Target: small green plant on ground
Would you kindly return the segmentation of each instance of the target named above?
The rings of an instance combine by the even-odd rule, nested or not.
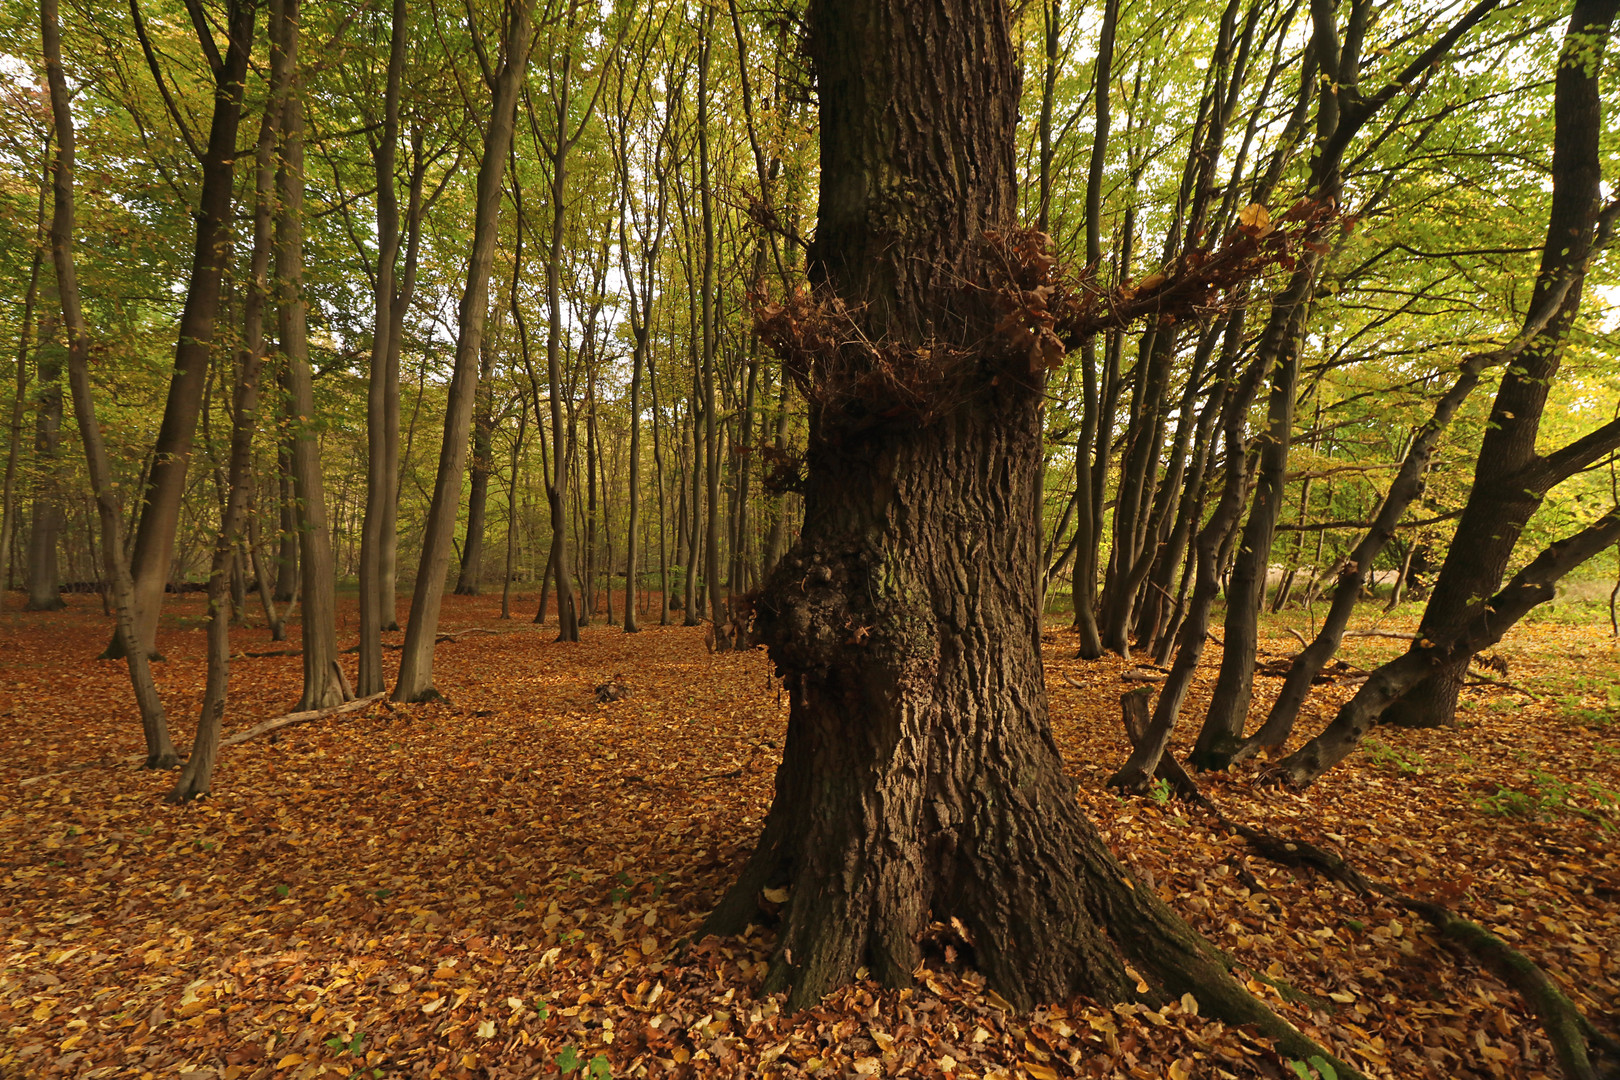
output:
[[[1620,793],[1593,781],[1577,782],[1566,781],[1544,770],[1535,770],[1530,775],[1526,791],[1498,785],[1493,793],[1476,797],[1476,805],[1485,813],[1498,816],[1531,818],[1560,813],[1582,816],[1608,828],[1620,807]]]
[[[1338,1075],[1331,1063],[1321,1056],[1312,1056],[1306,1061],[1293,1060],[1288,1063],[1294,1072],[1303,1080],[1312,1080],[1313,1070],[1315,1075],[1324,1080],[1338,1080]]]
[[[1380,767],[1411,774],[1422,774],[1424,763],[1422,757],[1415,755],[1410,759],[1400,751],[1378,739],[1368,738],[1363,741],[1362,747],[1371,763]]]

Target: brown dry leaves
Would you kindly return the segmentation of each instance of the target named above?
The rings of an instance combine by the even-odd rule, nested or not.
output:
[[[495,601],[446,597],[445,626],[510,630],[441,644],[435,669],[452,706],[375,707],[223,751],[213,798],[179,810],[158,803],[170,779],[104,764],[19,788],[16,780],[136,751],[140,740],[122,667],[93,661],[107,630],[82,599],[64,615],[0,615],[0,820],[0,1075],[239,1078],[557,1076],[558,1059],[622,1076],[1291,1076],[1264,1045],[1196,1015],[1196,1000],[1155,1011],[1074,1001],[1015,1016],[971,973],[938,956],[910,991],[851,986],[795,1018],[760,991],[769,933],[679,948],[743,858],[767,806],[787,710],[758,654],[706,654],[699,630],[590,628],[579,646],[554,645],[551,631],[495,620]],[[1305,795],[1252,791],[1244,774],[1207,785],[1230,814],[1336,847],[1369,873],[1418,895],[1443,895],[1547,966],[1594,1018],[1619,1013],[1620,869],[1612,844],[1586,786],[1557,805],[1538,773],[1568,783],[1620,789],[1616,729],[1603,726],[1601,676],[1616,659],[1596,630],[1532,627],[1505,643],[1515,682],[1553,693],[1539,704],[1470,694],[1469,727],[1447,732],[1379,733],[1387,749],[1357,756]],[[1264,864],[1190,810],[1105,794],[1101,782],[1126,752],[1116,706],[1123,662],[1074,662],[1072,638],[1048,634],[1048,662],[1088,688],[1053,681],[1053,721],[1090,813],[1147,880],[1245,966],[1256,991],[1373,1074],[1392,1077],[1541,1077],[1553,1072],[1545,1046],[1518,1000],[1392,909],[1365,906],[1333,886]],[[158,677],[183,746],[202,690],[200,601],[172,598]],[[236,659],[228,732],[286,710],[297,696],[298,658]],[[1495,792],[1517,786],[1538,800],[1529,817],[1486,810],[1521,805]],[[629,696],[599,705],[592,689],[622,671]],[[1289,1005],[1261,975],[1313,996]],[[233,637],[236,649],[264,649],[262,630]],[[1361,660],[1399,643],[1355,641]]]

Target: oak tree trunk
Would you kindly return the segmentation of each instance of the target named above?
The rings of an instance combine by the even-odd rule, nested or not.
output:
[[[1137,997],[1131,964],[1148,980],[1147,998],[1192,992],[1210,1015],[1259,1025],[1298,1057],[1309,1043],[1259,1004],[1230,976],[1218,955],[1116,861],[1079,808],[1050,729],[1039,646],[1034,566],[1043,540],[1030,511],[1042,452],[1043,375],[996,348],[995,308],[960,282],[981,279],[985,234],[1012,227],[1018,73],[1004,0],[819,0],[808,9],[821,112],[820,219],[809,262],[820,311],[885,353],[905,359],[917,382],[872,366],[867,347],[827,346],[794,366],[812,408],[804,529],[759,597],[756,626],[792,697],[789,728],[772,807],[756,850],[706,927],[723,933],[757,920],[760,889],[790,886],[767,986],[790,989],[789,1006],[807,1006],[866,966],[885,985],[909,983],[929,921],[959,919],[992,986],[1019,1007],[1083,992],[1111,1001]],[[920,384],[945,394],[924,400],[908,394]]]

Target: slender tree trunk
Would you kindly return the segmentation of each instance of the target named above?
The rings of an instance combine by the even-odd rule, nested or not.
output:
[[[665,489],[665,479],[659,420],[660,415],[657,388],[656,366],[649,354],[647,361],[654,456],[656,488],[659,494],[658,508],[660,625],[669,625],[670,578],[669,551],[666,532]]]
[[[35,349],[33,338],[34,318],[42,267],[48,243],[48,224],[46,214],[46,195],[50,185],[50,136],[46,137],[43,153],[46,174],[40,187],[36,217],[36,244],[32,257],[17,347],[14,387],[3,490],[0,500],[0,567],[10,567],[15,548],[14,537],[17,526],[16,476],[22,438],[29,380],[28,362]]]
[[[148,769],[170,768],[179,762],[170,738],[164,709],[153,679],[147,650],[138,644],[134,615],[134,589],[122,542],[122,521],[110,464],[94,408],[90,378],[90,332],[83,318],[73,256],[75,140],[69,93],[61,60],[57,0],[41,0],[42,40],[57,148],[53,171],[53,211],[50,240],[63,327],[68,340],[67,367],[75,415],[86,454],[88,473],[100,520],[106,574],[113,594],[118,638],[122,641],[145,737]]]
[[[300,572],[296,497],[292,477],[291,439],[290,435],[278,445],[277,460],[279,533],[276,564],[277,568],[275,598],[279,602],[293,605],[300,592]],[[285,376],[285,363],[280,365],[282,396],[286,397]]]
[[[252,568],[271,640],[279,642],[285,639],[285,625],[277,610],[267,565],[262,556],[262,547],[256,501],[258,485],[255,479],[248,507],[248,541],[247,545]]]
[[[135,591],[136,637],[150,653],[155,650],[156,628],[174,552],[187,473],[220,304],[224,268],[229,255],[237,137],[256,12],[252,0],[229,0],[224,17],[227,36],[219,67],[213,71],[214,101],[208,141],[201,160],[202,183],[194,214],[196,229],[189,286],[178,329],[175,361],[135,539],[131,568]],[[122,651],[115,638],[105,655],[115,658]]]
[[[383,127],[374,148],[374,171],[377,188],[376,220],[378,251],[373,300],[373,335],[367,391],[367,490],[362,528],[359,579],[359,666],[356,692],[363,697],[384,691],[380,634],[386,622],[393,622],[392,599],[385,594],[384,555],[384,525],[388,504],[396,501],[396,481],[390,455],[397,455],[398,392],[397,350],[395,340],[395,268],[400,245],[400,225],[394,174],[399,136],[401,82],[403,75],[407,30],[406,0],[392,0],[390,48],[385,87]],[[393,397],[393,431],[389,424],[389,394]]]
[[[34,484],[30,530],[26,553],[28,595],[26,611],[57,611],[66,606],[60,595],[58,560],[59,538],[65,519],[60,503],[60,431],[63,414],[62,359],[55,342],[47,342],[39,352],[35,413],[35,455],[37,474]]]
[[[247,519],[252,486],[253,441],[258,421],[258,384],[263,357],[263,321],[269,286],[276,143],[292,57],[285,43],[292,41],[285,5],[296,0],[271,0],[267,17],[272,45],[270,82],[255,158],[255,202],[250,277],[244,302],[242,342],[237,358],[228,467],[228,487],[207,584],[209,619],[206,635],[207,663],[204,696],[191,753],[166,801],[179,804],[209,793],[227,699],[229,671],[229,613],[237,602],[228,598],[227,587]]]
[[[1101,419],[1104,407],[1098,392],[1095,335],[1081,344],[1082,396],[1082,423],[1076,446],[1076,553],[1072,592],[1073,628],[1081,638],[1079,657],[1089,660],[1102,656],[1103,647],[1096,619],[1097,549],[1102,513],[1101,491],[1108,464],[1106,437],[1099,437],[1099,431],[1106,426]],[[1102,189],[1111,121],[1112,64],[1120,0],[1106,0],[1094,72],[1095,124],[1086,193],[1086,237],[1088,266],[1101,266],[1101,236]],[[1093,446],[1101,450],[1094,457]]]
[[[455,591],[457,595],[480,595],[490,475],[493,470],[493,388],[488,384],[494,369],[496,344],[486,336],[482,352],[477,396],[478,400],[473,423],[472,446],[466,532],[462,549],[460,571]],[[496,323],[492,333],[500,334],[502,309],[497,308]]]
[[[506,24],[500,67],[493,77],[491,110],[477,179],[473,240],[461,305],[454,370],[447,400],[445,431],[421,554],[394,700],[402,702],[422,701],[438,696],[433,684],[432,662],[467,452],[480,354],[488,305],[488,283],[498,238],[498,221],[503,179],[515,125],[515,110],[525,76],[531,39],[531,0],[514,0],[506,9]]]
[[[719,499],[720,461],[718,450],[715,381],[717,343],[714,288],[715,268],[715,231],[709,155],[708,112],[710,104],[709,67],[715,7],[707,6],[703,11],[699,45],[697,134],[699,153],[699,193],[703,240],[701,301],[702,321],[702,393],[704,416],[703,444],[707,480],[704,537],[704,559],[707,578],[708,615],[717,628],[723,617],[720,574],[719,533]]]
[[[1561,297],[1555,315],[1504,374],[1485,432],[1470,495],[1421,621],[1419,633],[1424,640],[1446,640],[1481,612],[1482,599],[1499,585],[1523,529],[1551,487],[1591,458],[1592,444],[1580,459],[1570,462],[1568,452],[1592,437],[1545,456],[1536,452],[1540,425],[1548,395],[1559,368],[1568,332],[1580,308],[1587,262],[1591,253],[1601,196],[1599,137],[1602,125],[1599,71],[1616,9],[1615,0],[1577,0],[1555,78],[1555,125],[1552,178],[1553,187],[1547,238],[1529,310],[1538,311],[1556,294]],[[1407,726],[1433,727],[1452,723],[1469,656],[1460,655],[1433,670],[1384,714],[1384,721]]]
[[[1125,765],[1111,777],[1108,784],[1129,791],[1145,791],[1155,775],[1156,766],[1174,730],[1205,645],[1211,608],[1220,588],[1220,570],[1225,547],[1241,517],[1247,495],[1251,463],[1244,434],[1247,415],[1265,371],[1263,361],[1255,359],[1224,403],[1221,423],[1225,455],[1222,494],[1210,518],[1198,532],[1195,542],[1195,579],[1187,612],[1181,625],[1174,661],[1156,702],[1150,729],[1158,738],[1138,741]]]
[[[548,316],[546,351],[551,410],[553,469],[548,486],[552,525],[552,557],[550,563],[557,589],[559,641],[579,641],[579,616],[569,562],[567,487],[569,481],[567,443],[570,426],[565,424],[564,385],[561,354],[562,308],[560,289],[568,153],[571,148],[569,104],[573,56],[571,39],[565,48],[556,100],[557,129],[552,149],[551,228],[546,268]],[[571,4],[568,22],[571,31],[576,4]]]
[[[641,382],[648,337],[645,316],[632,313],[634,339],[631,379],[629,393],[630,419],[628,474],[628,500],[625,561],[626,571],[626,599],[622,626],[625,633],[633,633],[639,630],[635,599],[640,581],[637,569],[637,561],[640,556],[641,415]],[[625,239],[621,217],[621,242]],[[649,274],[652,268],[650,263],[645,269]],[[637,304],[632,293],[632,307]]]
[[[527,407],[520,393],[518,425],[513,441],[509,464],[510,472],[505,563],[503,579],[501,620],[511,619],[510,604],[517,552],[519,469],[524,437],[526,433]]]
[[[299,562],[302,580],[302,635],[303,687],[299,710],[325,709],[346,701],[344,678],[337,667],[335,570],[322,474],[318,418],[313,395],[313,377],[308,357],[307,302],[303,290],[304,122],[298,52],[301,0],[284,0],[285,15],[280,24],[285,38],[281,44],[289,70],[287,98],[282,110],[281,165],[277,180],[279,210],[276,225],[276,268],[280,350],[286,362],[293,487],[297,503]]]
[[[579,622],[582,627],[590,624],[596,612],[598,595],[596,566],[597,542],[597,501],[598,453],[595,417],[595,386],[594,351],[588,338],[583,348],[586,371],[586,385],[585,415],[586,423],[585,486],[586,492],[584,538],[581,551],[583,566],[580,588],[581,598]]]

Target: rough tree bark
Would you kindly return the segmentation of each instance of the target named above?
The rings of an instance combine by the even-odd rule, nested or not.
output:
[[[491,77],[491,109],[477,178],[473,239],[460,309],[455,363],[447,401],[445,430],[423,544],[393,701],[415,702],[437,697],[432,678],[433,655],[466,459],[480,354],[488,303],[488,284],[498,237],[498,221],[503,179],[514,132],[516,104],[524,81],[531,44],[532,0],[515,0],[506,7],[500,66]]]
[[[155,687],[147,651],[137,645],[133,583],[123,548],[121,514],[106,448],[95,415],[90,378],[90,334],[82,313],[73,256],[75,139],[69,93],[61,60],[57,0],[40,0],[42,41],[57,148],[53,169],[53,211],[50,240],[64,330],[68,339],[67,367],[75,415],[86,454],[88,472],[101,526],[104,563],[116,611],[116,634],[128,665],[147,747],[146,769],[169,768],[179,762],[170,738],[163,706]]]
[[[819,224],[809,263],[818,294],[796,310],[827,335],[762,310],[770,341],[803,385],[812,410],[804,529],[758,600],[758,629],[792,696],[789,728],[772,807],[756,850],[705,926],[722,933],[758,919],[761,888],[791,886],[766,986],[789,989],[790,1008],[810,1004],[866,966],[885,985],[908,984],[930,919],[960,919],[992,986],[1019,1007],[1083,992],[1112,1001],[1138,997],[1127,963],[1146,977],[1149,999],[1191,991],[1210,1015],[1260,1025],[1296,1057],[1321,1052],[1241,989],[1213,950],[1115,860],[1078,806],[1050,730],[1038,645],[1034,566],[1042,539],[1028,510],[1040,461],[1044,365],[1023,346],[1001,347],[1000,309],[966,283],[986,280],[990,233],[1013,226],[1018,71],[1004,0],[820,0],[808,12],[821,115]]]

